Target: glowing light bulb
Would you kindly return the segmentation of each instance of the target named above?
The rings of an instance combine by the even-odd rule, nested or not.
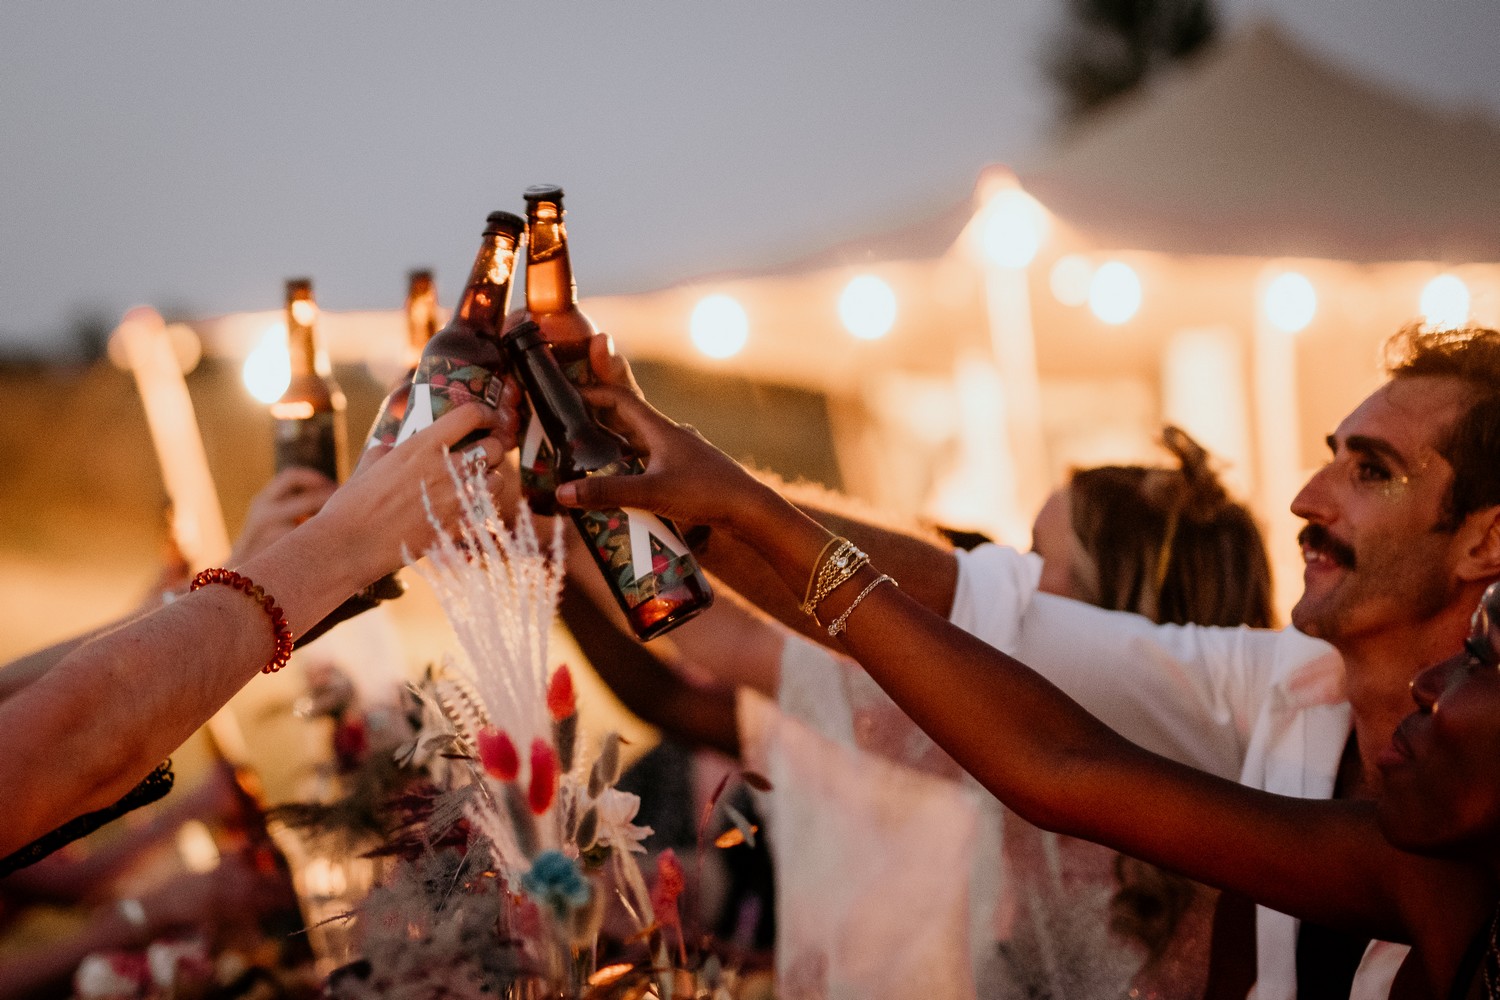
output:
[[[305,326],[312,325],[317,315],[317,307],[313,302],[305,299],[296,299],[291,304],[291,313],[296,322]]]
[[[747,342],[749,329],[748,318],[742,306],[731,296],[715,293],[700,300],[692,312],[690,323],[691,336],[695,345],[703,354],[716,359],[728,358],[740,352]]]
[[[981,245],[988,260],[996,266],[1008,268],[1024,268],[1033,261],[1039,250],[1047,229],[1046,213],[1039,203],[1018,188],[999,192],[989,200],[981,232]]]
[[[1105,324],[1122,325],[1134,317],[1142,304],[1143,294],[1141,282],[1135,271],[1125,263],[1118,261],[1107,261],[1095,271],[1088,285],[1088,304],[1094,315]]]
[[[1447,329],[1461,327],[1467,324],[1471,305],[1471,296],[1466,284],[1456,275],[1445,273],[1433,278],[1423,289],[1420,299],[1420,309],[1426,326],[1437,329]]]
[[[860,275],[850,280],[839,298],[838,309],[841,321],[850,334],[861,340],[876,340],[886,335],[894,325],[897,313],[897,301],[894,291],[885,281],[875,275]]]
[[[1049,283],[1054,296],[1060,303],[1070,306],[1080,306],[1088,302],[1090,283],[1094,272],[1092,264],[1087,257],[1077,254],[1070,254],[1059,259],[1054,265],[1050,273]]]
[[[1317,307],[1317,293],[1309,278],[1297,272],[1288,271],[1277,276],[1266,288],[1263,303],[1267,320],[1277,329],[1287,333],[1296,333],[1306,328],[1315,316]]]
[[[273,403],[284,394],[290,383],[290,362],[286,341],[287,334],[284,324],[277,323],[268,328],[257,345],[246,358],[242,367],[242,380],[250,394],[259,401],[266,404]]]

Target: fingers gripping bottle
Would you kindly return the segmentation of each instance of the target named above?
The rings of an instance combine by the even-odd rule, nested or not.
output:
[[[668,521],[645,511],[627,508],[608,510],[568,510],[636,636],[645,641],[665,632],[707,608],[714,598],[709,583],[677,529]],[[558,483],[596,474],[609,475],[639,473],[640,463],[621,438],[599,425],[591,416],[576,386],[569,380],[536,323],[524,322],[506,334],[504,341],[513,371],[522,383],[536,419],[556,448],[554,466]]]
[[[596,326],[579,307],[564,221],[563,192],[559,186],[547,185],[528,188],[524,195],[527,205],[526,300],[524,318],[536,324],[567,378],[579,386],[590,381],[588,350]],[[557,482],[552,468],[556,449],[539,422],[524,413],[520,449],[521,484],[526,499],[535,512],[549,515],[557,511],[553,495]]]
[[[316,325],[318,311],[309,278],[297,278],[286,281],[286,327],[291,377],[287,389],[270,407],[274,425],[274,465],[277,472],[293,466],[308,467],[321,472],[336,483],[342,481],[346,467],[345,396],[333,378],[327,357],[318,341]]]

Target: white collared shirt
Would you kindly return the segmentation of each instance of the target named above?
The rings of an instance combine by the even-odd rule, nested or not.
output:
[[[958,553],[959,575],[951,622],[1033,667],[1111,728],[1151,751],[1255,788],[1302,798],[1331,798],[1339,762],[1353,723],[1345,698],[1342,661],[1332,646],[1296,631],[1156,625],[1138,615],[1110,611],[1036,591],[1040,563],[1036,557],[997,545]],[[1275,911],[1257,908],[1257,981],[1252,1000],[1293,1000],[1296,995],[1295,956],[1298,920]],[[1354,981],[1352,1000],[1386,998],[1405,947],[1376,942],[1367,954]]]

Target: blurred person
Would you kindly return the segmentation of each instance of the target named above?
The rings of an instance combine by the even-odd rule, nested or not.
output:
[[[1459,997],[1484,997],[1500,975],[1500,670],[1491,618],[1500,612],[1500,587],[1475,619],[1475,633],[1466,644],[1467,623],[1456,632],[1459,652],[1424,670],[1412,665],[1413,645],[1379,628],[1380,614],[1434,617],[1487,576],[1465,618],[1496,576],[1500,529],[1483,493],[1457,488],[1441,432],[1462,425],[1489,402],[1451,375],[1436,375],[1428,363],[1406,366],[1338,428],[1335,459],[1297,499],[1304,516],[1354,532],[1352,559],[1310,538],[1307,590],[1297,612],[1298,623],[1359,649],[1356,638],[1393,645],[1416,710],[1400,718],[1383,745],[1356,744],[1382,780],[1366,794],[1337,802],[1271,794],[1171,761],[1121,737],[1033,670],[933,613],[891,580],[880,561],[849,557],[846,543],[702,439],[653,410],[624,380],[586,390],[587,397],[647,460],[643,475],[584,478],[558,487],[557,500],[567,506],[642,508],[683,523],[706,525],[759,553],[791,593],[813,589],[816,618],[914,720],[997,797],[1038,825],[1094,840],[1317,922],[1385,941],[1411,943],[1393,978],[1398,990]],[[1113,642],[1101,649],[1085,631],[1068,636],[1069,645],[1086,649],[1095,668],[1155,657],[1150,643]],[[1384,560],[1391,530],[1425,523],[1436,539],[1403,539],[1438,566]],[[1268,632],[1154,625],[1192,643],[1242,641]],[[1348,524],[1331,515],[1347,502]],[[1102,622],[1120,613],[1089,609]]]
[[[1156,753],[1252,787],[1306,798],[1369,799],[1380,785],[1376,760],[1408,705],[1408,688],[1417,665],[1443,660],[1460,648],[1470,611],[1485,587],[1500,576],[1500,334],[1479,328],[1432,333],[1409,327],[1387,344],[1387,381],[1350,413],[1328,439],[1331,456],[1292,502],[1303,521],[1304,591],[1293,612],[1293,627],[1279,631],[1158,626],[1145,619],[1038,592],[1024,555],[990,544],[965,553],[807,502],[801,507],[834,534],[850,538],[901,582],[902,593],[994,648],[1017,654],[1108,726]],[[1219,995],[1240,995],[1254,986],[1258,1000],[1285,1000],[1296,995],[1386,997],[1404,948],[1322,928],[1261,907],[1252,914],[1223,906],[1215,922],[1226,963],[1215,962]],[[700,555],[705,566],[780,620],[826,643],[832,641],[803,616],[777,565],[726,531],[712,531]],[[596,369],[610,372],[595,403],[612,403],[622,391],[639,395],[627,366],[601,338]],[[588,499],[595,487],[585,485],[567,490]],[[692,516],[668,509],[685,524]]]
[[[434,534],[422,500],[425,492],[439,520],[449,519],[459,507],[448,449],[475,431],[484,436],[463,450],[464,460],[497,468],[504,453],[515,446],[514,401],[499,411],[478,404],[461,407],[364,468],[295,529],[227,569],[200,578],[206,584],[163,607],[94,635],[51,663],[31,661],[0,705],[0,801],[7,802],[8,821],[0,830],[0,859],[49,833],[114,804],[258,672],[283,665],[292,643],[348,596],[402,563],[405,552],[422,552]]]

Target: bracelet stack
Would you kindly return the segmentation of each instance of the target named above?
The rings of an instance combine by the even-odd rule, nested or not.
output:
[[[826,544],[815,561],[814,569],[809,579],[800,609],[822,625],[816,614],[817,606],[839,587],[854,577],[860,569],[869,564],[869,556],[847,539],[835,537]],[[893,578],[884,573],[866,585],[849,606],[828,625],[827,634],[834,638],[845,630],[850,615],[867,596],[882,583],[897,585]]]
[[[835,537],[822,550],[809,581],[801,608],[802,612],[815,618],[817,606],[842,584],[854,576],[857,571],[869,562],[869,557],[849,540]]]
[[[191,583],[190,592],[212,584],[221,584],[240,591],[255,600],[267,614],[271,621],[275,650],[270,660],[262,669],[262,673],[274,673],[283,668],[289,660],[294,646],[293,637],[283,612],[272,597],[247,577],[224,568],[209,568],[198,573]]]

